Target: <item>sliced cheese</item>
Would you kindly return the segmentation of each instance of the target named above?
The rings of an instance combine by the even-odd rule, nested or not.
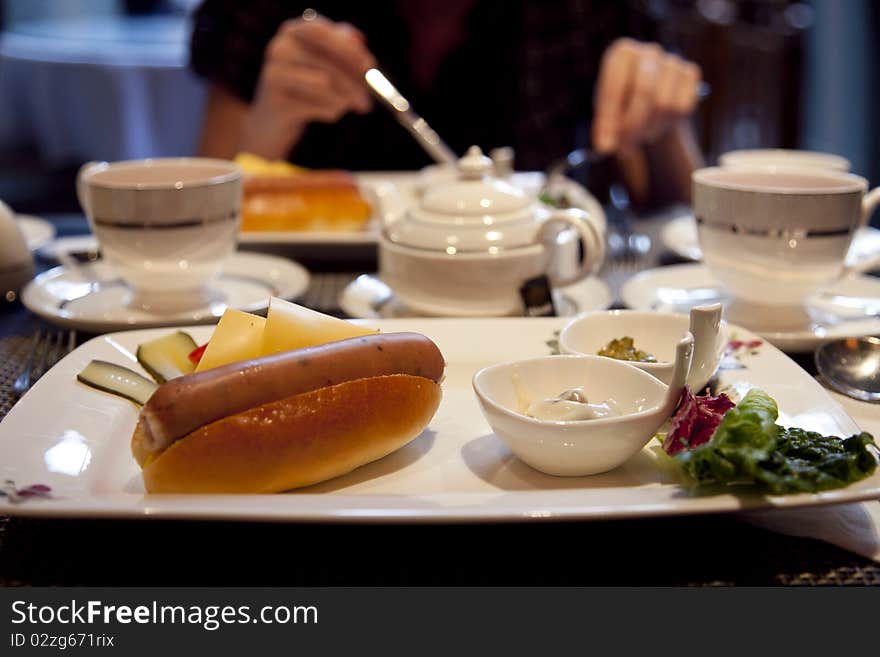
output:
[[[196,369],[197,372],[229,363],[258,357],[262,355],[261,350],[266,319],[262,317],[232,309],[227,309],[222,316],[209,341],[206,349]]]
[[[262,354],[266,355],[283,351],[302,348],[339,340],[376,333],[378,330],[358,326],[344,320],[333,317],[278,298],[273,297],[270,301],[265,328],[262,335]]]

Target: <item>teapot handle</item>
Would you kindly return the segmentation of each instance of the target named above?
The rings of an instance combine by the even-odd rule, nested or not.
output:
[[[604,261],[605,249],[604,232],[598,221],[585,211],[577,208],[554,210],[539,230],[539,239],[552,255],[552,262],[558,255],[559,247],[557,239],[561,232],[569,227],[576,230],[582,244],[583,256],[581,261],[572,275],[568,276],[550,274],[550,278],[552,285],[563,286],[576,282],[598,271]]]
[[[379,216],[381,229],[388,228],[406,214],[407,203],[397,185],[389,181],[383,180],[371,180],[366,182],[361,182],[359,186],[361,192],[368,200],[374,209],[374,213]]]

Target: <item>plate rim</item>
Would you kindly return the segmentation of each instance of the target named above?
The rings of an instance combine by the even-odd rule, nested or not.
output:
[[[696,249],[696,252],[688,249],[683,249],[672,237],[673,232],[685,224],[689,224],[694,222],[694,217],[692,212],[688,211],[677,215],[667,221],[662,228],[660,232],[660,236],[661,242],[665,248],[675,255],[690,262],[702,262],[702,253],[699,247],[698,241],[691,245],[691,249]],[[694,257],[694,253],[699,253],[699,257]],[[696,230],[695,222],[694,229]]]

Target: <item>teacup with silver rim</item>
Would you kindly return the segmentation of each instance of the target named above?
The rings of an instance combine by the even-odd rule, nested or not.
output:
[[[837,280],[848,272],[845,259],[855,231],[866,222],[880,201],[880,187],[869,192],[865,178],[848,173],[814,168],[729,168],[709,167],[693,173],[693,204],[700,244],[707,266],[734,298],[728,313],[729,320],[760,330],[799,327],[811,321],[804,302],[821,287]]]
[[[103,255],[132,290],[128,305],[156,312],[171,312],[219,301],[219,293],[209,284],[220,272],[225,259],[234,253],[240,220],[242,172],[234,162],[216,159],[183,157],[87,163],[80,169],[77,180],[78,197]]]

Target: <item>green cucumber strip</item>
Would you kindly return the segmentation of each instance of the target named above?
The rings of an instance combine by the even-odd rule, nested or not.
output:
[[[159,385],[138,373],[125,367],[109,362],[101,360],[92,360],[77,376],[77,380],[93,388],[122,397],[140,405],[144,405]]]
[[[137,349],[136,357],[144,369],[160,384],[168,380],[190,373],[195,370],[195,364],[187,357],[198,346],[191,336],[187,333],[179,331],[142,344]]]

